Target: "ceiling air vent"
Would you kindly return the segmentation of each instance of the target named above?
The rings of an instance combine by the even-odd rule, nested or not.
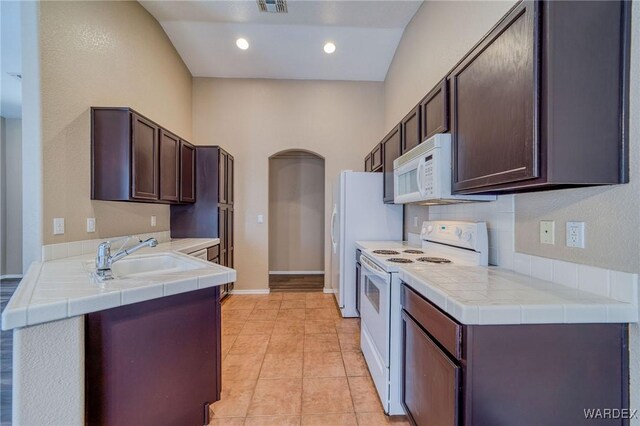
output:
[[[286,0],[257,0],[257,3],[261,12],[276,13],[287,13],[288,11],[287,7]]]

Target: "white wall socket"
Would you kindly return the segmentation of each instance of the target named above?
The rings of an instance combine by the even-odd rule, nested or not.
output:
[[[88,233],[92,233],[96,231],[96,219],[94,218],[87,218],[87,231]]]
[[[414,216],[413,221],[413,225],[414,227],[418,227],[418,217],[416,216]]]
[[[151,218],[151,227],[155,227],[157,224],[157,217],[154,215],[152,215]]]
[[[261,214],[257,216],[257,223],[260,224],[264,223],[264,216]]]
[[[53,221],[53,234],[55,235],[59,235],[64,234],[65,230],[65,223],[64,218],[54,218]]]
[[[555,221],[540,221],[540,243],[545,244],[555,244]]]
[[[566,247],[585,248],[585,222],[566,222]]]

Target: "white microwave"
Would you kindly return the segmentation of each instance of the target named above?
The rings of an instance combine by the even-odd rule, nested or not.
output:
[[[394,204],[406,204],[410,203],[428,205],[449,204],[478,201],[493,201],[497,197],[493,195],[451,195],[452,169],[451,142],[451,134],[436,134],[398,158],[394,162]]]

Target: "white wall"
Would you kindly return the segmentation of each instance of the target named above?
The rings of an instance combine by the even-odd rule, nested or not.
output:
[[[500,265],[539,275],[552,273],[547,269],[554,264],[564,264],[560,260],[638,274],[640,269],[640,130],[640,81],[636,76],[640,75],[640,2],[634,0],[632,8],[632,33],[630,134],[631,183],[623,185],[513,195],[514,207],[512,216],[499,207],[501,203],[506,203],[504,195],[492,207],[473,204],[456,206],[422,207],[408,207],[405,213],[405,224],[409,232],[419,232],[413,225],[413,218],[418,217],[420,222],[428,217],[436,219],[449,218],[489,221],[492,261]],[[497,2],[486,1],[454,2],[425,1],[406,29],[385,81],[385,129],[391,128],[428,92],[481,36],[489,30],[512,5],[513,1]],[[640,332],[638,324],[632,324],[630,329],[631,385],[631,408],[640,408]],[[564,246],[564,225],[567,220],[585,220],[587,248],[573,249]],[[556,246],[539,244],[539,221],[543,219],[556,221]],[[516,251],[536,256],[520,255],[510,258],[507,250],[511,245]],[[515,243],[507,237],[511,226]],[[600,285],[602,292],[609,283],[605,279]],[[519,265],[519,259],[526,259],[527,265]]]

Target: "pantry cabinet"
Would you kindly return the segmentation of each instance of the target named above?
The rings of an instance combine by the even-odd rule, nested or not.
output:
[[[465,194],[474,193],[619,183],[627,182],[627,137],[629,26],[629,2],[539,2],[525,1],[518,4],[471,50],[449,75],[451,90],[451,129],[453,148],[453,190]]]
[[[400,123],[401,129],[401,153],[405,153],[418,145],[422,141],[421,134],[420,105],[416,105],[405,117]]]
[[[107,201],[127,201],[171,204],[182,202],[195,202],[194,192],[189,193],[188,187],[193,181],[193,169],[188,168],[189,161],[196,161],[187,157],[181,162],[183,151],[192,147],[173,133],[131,109],[124,107],[91,107],[91,199]],[[180,195],[184,188],[185,196]]]
[[[383,165],[382,169],[383,173],[383,199],[384,203],[394,203],[393,161],[401,155],[401,126],[397,125],[386,136],[381,143],[382,149],[382,157]]]

